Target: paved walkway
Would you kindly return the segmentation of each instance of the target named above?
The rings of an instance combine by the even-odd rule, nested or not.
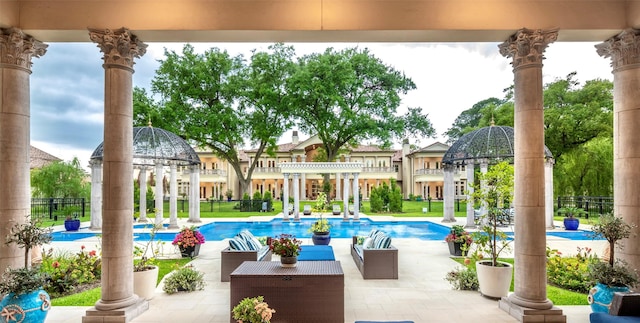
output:
[[[425,241],[417,239],[394,239],[392,244],[399,249],[399,280],[363,280],[351,257],[349,249],[350,239],[332,239],[331,244],[335,252],[336,260],[340,261],[345,275],[345,322],[352,323],[356,320],[412,320],[416,322],[444,323],[459,322],[518,322],[498,307],[497,302],[483,297],[477,292],[451,290],[449,283],[444,280],[446,273],[457,265],[449,256],[448,247],[444,241]],[[220,251],[228,244],[223,241],[207,241],[201,248],[199,257],[193,260],[192,265],[205,272],[206,290],[191,293],[165,294],[160,285],[156,290],[155,296],[150,302],[150,309],[132,321],[136,323],[191,322],[229,322],[229,283],[220,283]],[[591,246],[596,251],[603,250],[606,242],[589,240],[573,241],[561,238],[549,237],[547,242],[550,247],[558,249],[565,254],[575,254],[577,247]],[[47,318],[47,323],[78,323],[88,307],[53,307]],[[587,306],[560,306],[569,323],[586,323],[591,309]],[[79,242],[66,242],[54,243],[54,247],[73,250],[83,244],[90,248],[98,243],[97,239],[92,238]],[[178,252],[169,244],[164,253],[178,257]],[[312,244],[311,239],[303,239],[303,244]],[[432,218],[434,222],[440,221]]]

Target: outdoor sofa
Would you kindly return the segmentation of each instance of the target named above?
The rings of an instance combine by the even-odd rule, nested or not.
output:
[[[640,322],[640,293],[629,293],[615,292],[613,298],[611,305],[609,309],[609,313],[590,313],[590,323],[627,323]]]
[[[263,245],[249,230],[244,230],[237,235],[229,240],[229,247],[227,247],[221,251],[221,281],[226,282],[230,281],[230,274],[241,264],[245,261],[271,261],[272,257],[272,253],[269,247],[269,244]]]
[[[352,257],[355,263],[362,275],[364,279],[398,279],[398,249],[391,245],[391,238],[385,233],[374,228],[366,237],[353,236],[353,240],[350,248]]]

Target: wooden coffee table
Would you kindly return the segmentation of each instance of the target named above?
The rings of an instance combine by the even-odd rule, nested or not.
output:
[[[247,297],[254,297],[262,295],[271,308],[276,309],[271,322],[304,322],[309,323],[344,322],[344,274],[339,261],[299,261],[296,267],[290,268],[282,268],[279,262],[259,261],[245,261],[230,274],[230,311],[243,299]],[[235,322],[231,314],[231,322]]]

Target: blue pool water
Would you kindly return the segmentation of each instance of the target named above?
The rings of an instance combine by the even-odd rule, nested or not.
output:
[[[439,224],[427,221],[372,221],[366,218],[359,221],[344,221],[339,218],[329,218],[332,238],[350,238],[355,235],[365,235],[373,229],[378,229],[388,233],[393,238],[417,238],[423,240],[442,241],[449,232],[449,228]],[[248,229],[256,236],[269,236],[274,237],[282,233],[288,233],[300,238],[310,238],[312,234],[307,231],[315,218],[302,218],[300,222],[286,222],[279,218],[268,221],[214,222],[202,225],[199,229],[204,236],[206,240],[222,240],[233,237],[243,229]],[[63,232],[53,232],[53,241],[72,241],[97,235],[92,232]],[[573,240],[591,240],[590,231],[567,231],[563,232],[549,232],[546,234]],[[155,240],[172,241],[175,236],[175,232],[158,232]],[[144,241],[149,239],[149,233],[134,233],[134,240]],[[146,224],[135,224],[135,228],[143,228]]]

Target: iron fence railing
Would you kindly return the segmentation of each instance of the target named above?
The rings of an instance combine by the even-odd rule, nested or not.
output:
[[[84,198],[31,198],[31,215],[36,216],[42,219],[56,220],[60,219],[64,219],[68,216],[75,218],[83,218],[88,215],[88,210],[90,209],[89,202]]]
[[[598,216],[602,214],[608,214],[613,212],[613,197],[609,196],[560,196],[557,198],[556,211],[566,207],[575,207],[583,209],[586,213],[583,217],[588,218],[591,216]]]

